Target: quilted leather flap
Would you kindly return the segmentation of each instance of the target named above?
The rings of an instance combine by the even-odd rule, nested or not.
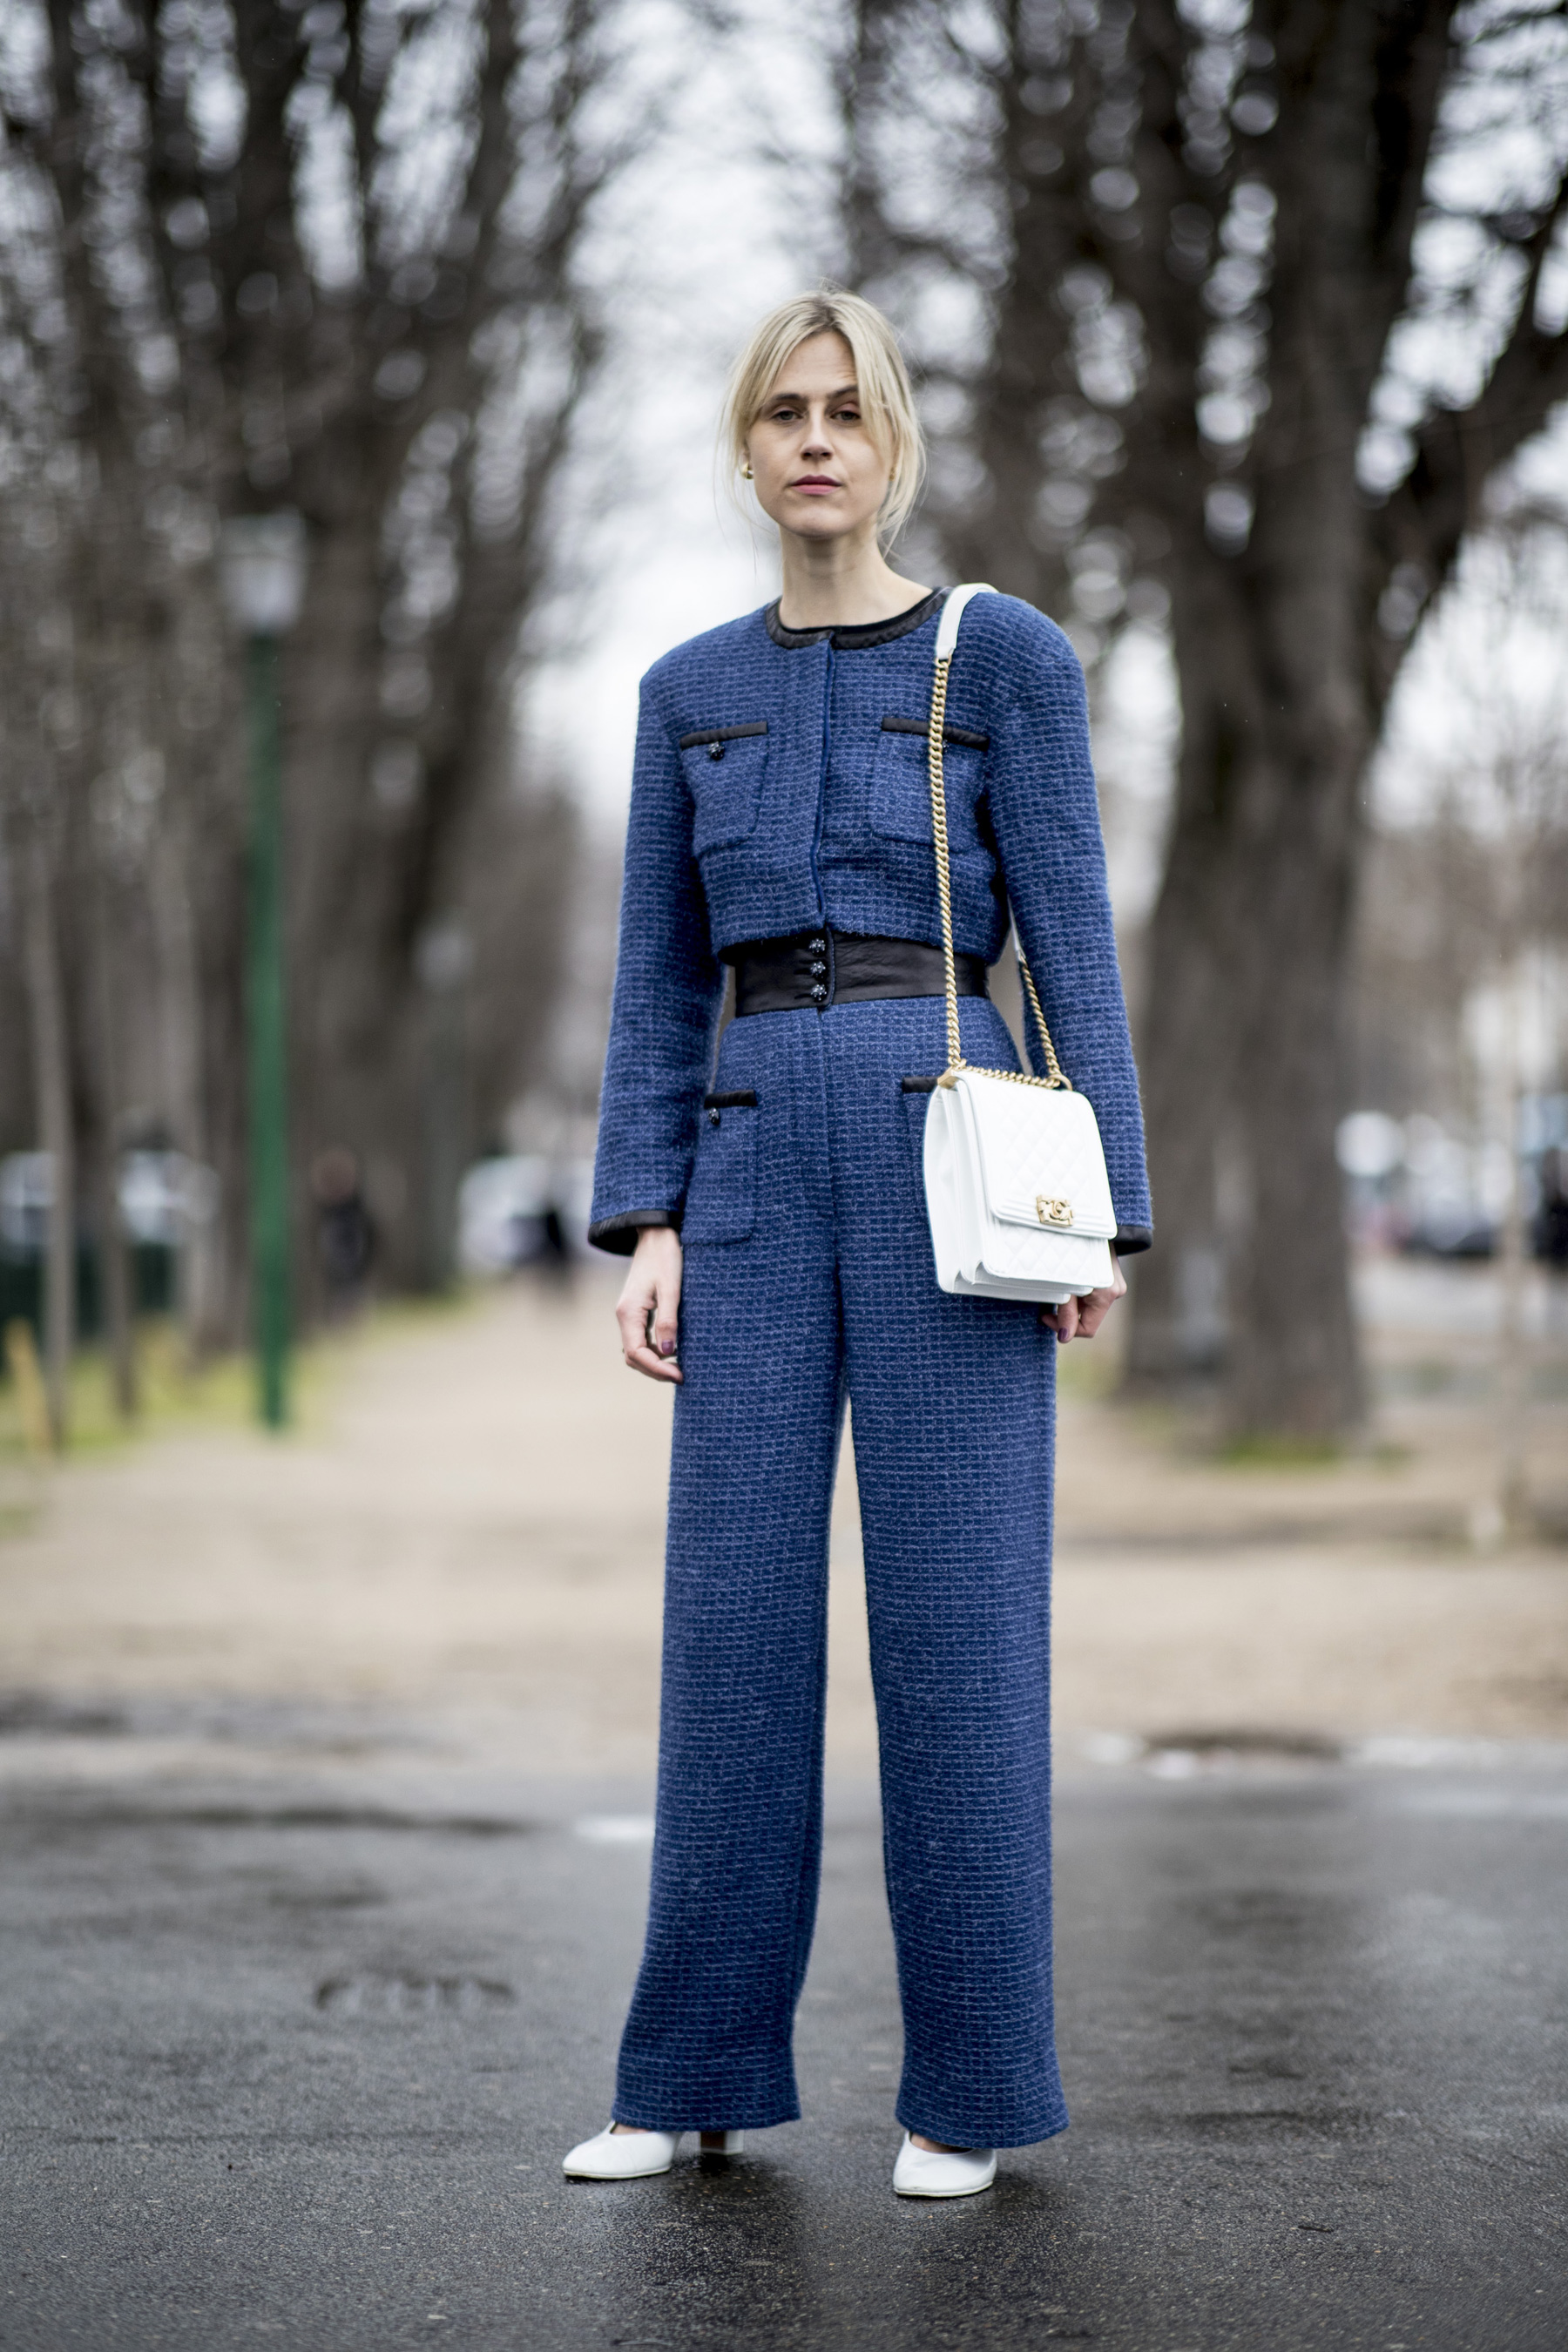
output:
[[[1118,1230],[1103,1152],[1093,1108],[1082,1094],[1022,1086],[982,1074],[965,1073],[960,1080],[972,1108],[989,1212],[997,1221],[1046,1231],[1110,1241]]]

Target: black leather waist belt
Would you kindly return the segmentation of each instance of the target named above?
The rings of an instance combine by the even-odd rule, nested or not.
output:
[[[886,999],[940,996],[945,992],[942,950],[926,942],[842,933],[825,927],[821,930],[739,946],[725,951],[724,960],[735,965],[737,1016],[784,1010],[824,1010],[833,1003]],[[961,954],[955,959],[959,996],[986,995],[986,965],[979,956]]]

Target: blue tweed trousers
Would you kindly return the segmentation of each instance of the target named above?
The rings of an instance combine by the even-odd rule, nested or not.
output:
[[[1053,2039],[1048,1680],[1055,1340],[1030,1306],[944,1297],[934,1279],[920,1168],[927,1093],[902,1091],[902,1077],[945,1067],[942,1001],[912,998],[747,1016],[725,1031],[715,1087],[757,1097],[703,1123],[684,1220],[685,1272],[668,1523],[658,1804],[647,1945],[620,2053],[615,2116],[651,2129],[767,2127],[799,2116],[791,2033],[812,1939],[820,1864],[829,1512],[845,1402],[851,1403],[880,1751],[887,1877],[907,2042],[897,2115],[907,2127],[955,2146],[1026,2145],[1061,2131],[1067,2120]],[[973,1063],[1018,1066],[1005,1024],[987,1000],[962,1003],[964,1053]]]

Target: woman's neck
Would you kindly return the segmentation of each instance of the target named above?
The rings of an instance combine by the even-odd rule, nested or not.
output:
[[[785,531],[781,536],[784,574],[779,619],[789,628],[862,625],[895,617],[931,593],[929,588],[896,573],[886,562],[872,535],[817,540]]]

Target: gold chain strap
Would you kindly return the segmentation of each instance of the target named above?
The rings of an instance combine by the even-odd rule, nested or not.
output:
[[[962,1050],[952,911],[950,860],[943,768],[945,708],[951,656],[935,664],[928,740],[928,758],[937,883],[942,919],[949,1066],[941,1083],[951,1084],[955,1072],[966,1067]],[[1027,1073],[994,1070],[983,1073],[1017,1083],[1050,1089],[1072,1087],[1059,1066],[1035,984],[1015,929],[1016,951],[1023,985],[1038,1031],[1049,1076],[1043,1079]]]

